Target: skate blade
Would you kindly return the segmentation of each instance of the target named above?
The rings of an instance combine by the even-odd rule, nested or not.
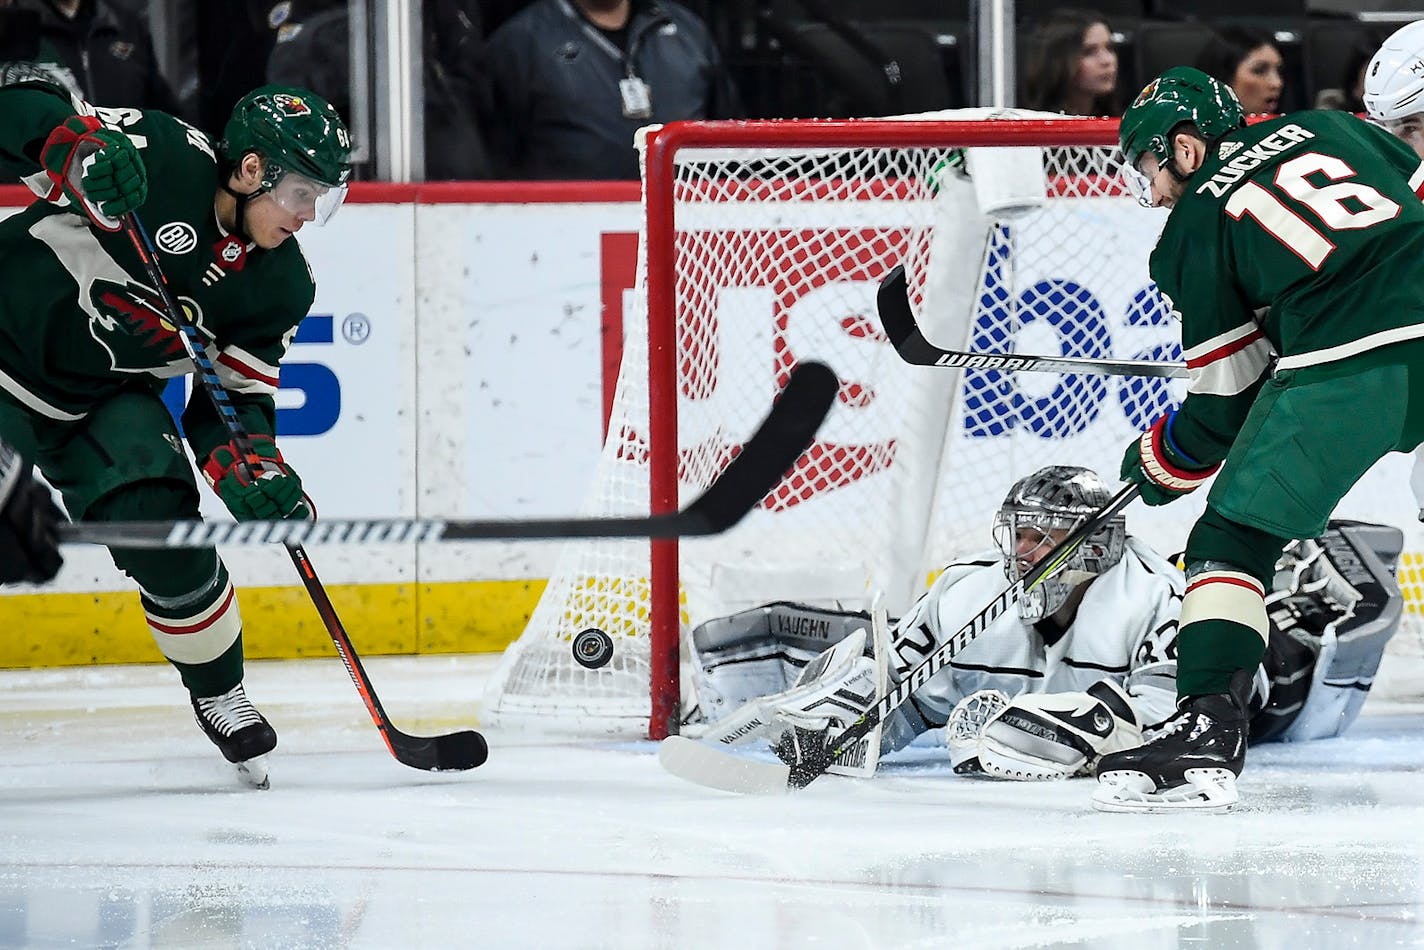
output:
[[[1221,768],[1206,768],[1185,770],[1186,783],[1159,791],[1150,777],[1141,772],[1129,770],[1106,772],[1099,775],[1099,785],[1092,798],[1092,805],[1097,811],[1121,813],[1156,814],[1184,813],[1219,814],[1231,811],[1240,799],[1235,784],[1235,776],[1230,770]]]
[[[267,790],[269,786],[269,778],[266,755],[260,755],[243,762],[235,763],[240,781],[249,787],[260,790]]]

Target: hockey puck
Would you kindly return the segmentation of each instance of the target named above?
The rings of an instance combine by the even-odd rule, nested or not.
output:
[[[577,634],[572,641],[572,650],[575,660],[582,666],[588,669],[597,669],[607,665],[613,654],[613,640],[606,632],[596,628],[588,628]]]

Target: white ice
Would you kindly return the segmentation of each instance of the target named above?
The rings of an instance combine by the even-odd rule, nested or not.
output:
[[[1237,812],[1219,816],[1119,816],[1092,812],[1089,780],[1033,786],[955,778],[937,749],[918,745],[885,761],[883,774],[866,782],[829,777],[797,795],[749,799],[687,785],[659,770],[652,742],[542,741],[490,731],[491,759],[469,774],[427,774],[399,766],[387,753],[337,659],[250,663],[247,688],[281,735],[268,792],[245,789],[196,728],[172,670],[158,666],[0,672],[0,947],[663,948],[1193,947],[1373,948],[1424,944],[1424,780],[1424,707],[1373,696],[1348,738],[1252,751]],[[479,699],[492,657],[368,659],[367,667],[389,713],[406,731],[431,733],[478,725]]]

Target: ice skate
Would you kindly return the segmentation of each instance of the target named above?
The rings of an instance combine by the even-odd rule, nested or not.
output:
[[[1227,693],[1191,697],[1182,702],[1176,714],[1166,722],[1152,740],[1141,746],[1104,756],[1097,767],[1099,785],[1093,796],[1093,807],[1101,811],[1158,813],[1189,811],[1214,813],[1228,811],[1239,801],[1235,781],[1244,766],[1248,723],[1247,704],[1252,682],[1249,671],[1237,671]]]
[[[266,756],[276,746],[277,738],[274,730],[246,697],[243,685],[239,683],[225,694],[213,697],[192,698],[193,708],[199,725],[228,761],[236,765],[241,781],[255,788],[265,789],[269,786]]]

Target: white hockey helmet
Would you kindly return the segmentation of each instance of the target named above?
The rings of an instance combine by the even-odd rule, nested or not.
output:
[[[1387,126],[1391,122],[1424,112],[1424,19],[1405,25],[1386,39],[1366,68],[1363,100],[1369,117]]]
[[[1061,537],[1079,526],[1111,501],[1112,493],[1099,476],[1091,470],[1075,466],[1048,466],[1014,483],[995,517],[993,537],[1004,558],[1006,575],[1011,582],[1017,580],[1050,551]],[[1126,540],[1125,518],[1120,513],[1084,542],[1041,583],[1022,597],[1019,604],[1022,618],[1031,622],[1057,612],[1077,585],[1112,568],[1121,560]]]

